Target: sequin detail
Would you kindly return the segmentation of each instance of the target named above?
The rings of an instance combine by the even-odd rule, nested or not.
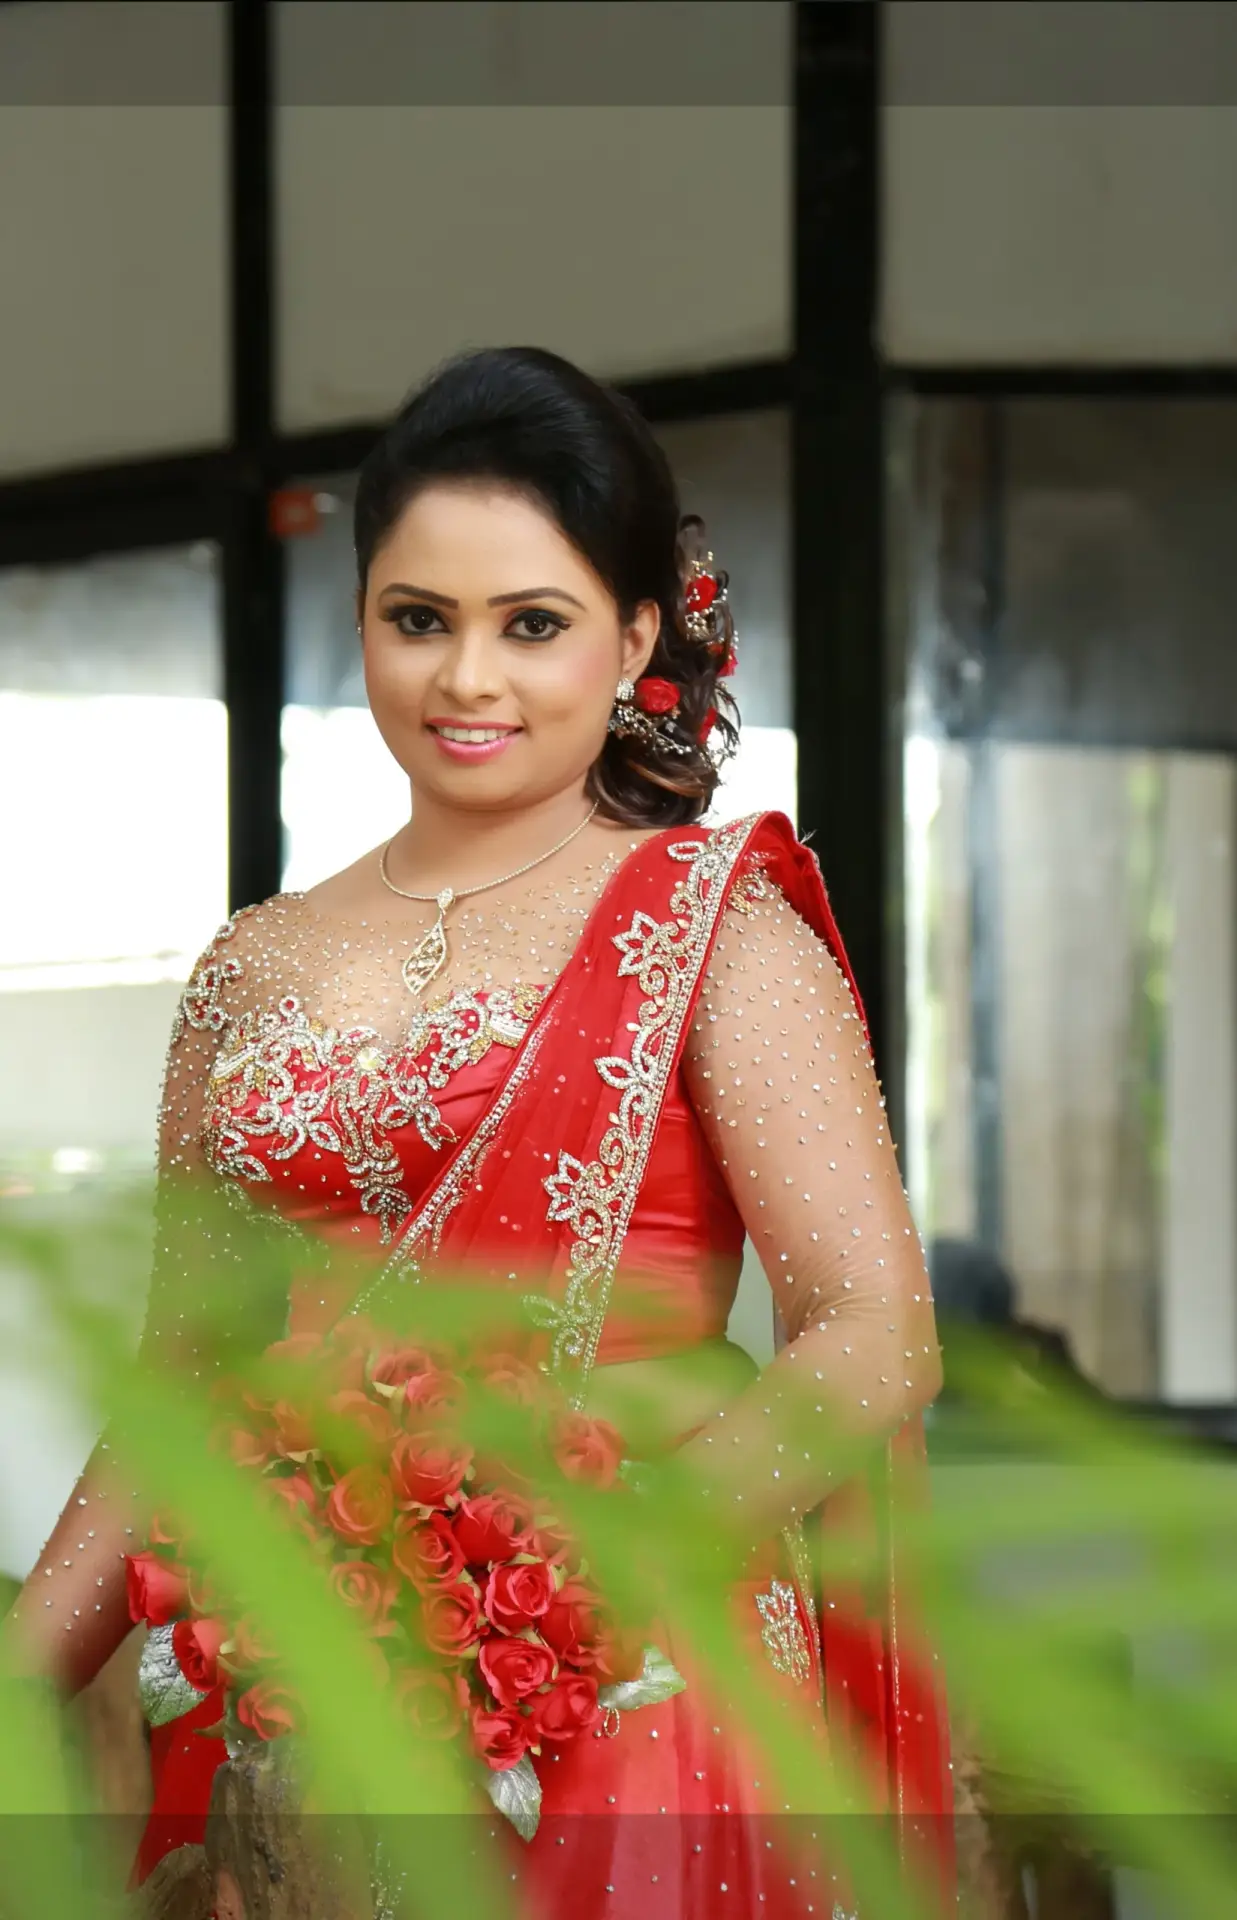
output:
[[[689,868],[671,895],[671,918],[661,922],[638,910],[626,932],[613,936],[620,977],[635,976],[645,997],[637,1014],[629,1053],[600,1056],[594,1063],[601,1080],[620,1095],[617,1109],[593,1159],[588,1164],[561,1150],[555,1172],[543,1181],[550,1201],[547,1218],[567,1225],[573,1237],[567,1281],[561,1301],[529,1295],[525,1301],[535,1322],[552,1333],[550,1366],[559,1379],[571,1380],[573,1404],[581,1405],[600,1342],[615,1273],[689,1009],[693,1003],[711,940],[738,862],[757,815],[719,827],[702,840],[671,844],[667,856]]]
[[[378,1218],[382,1243],[388,1244],[413,1208],[401,1182],[401,1159],[389,1136],[413,1125],[427,1145],[438,1150],[456,1142],[434,1099],[456,1072],[479,1063],[494,1045],[518,1047],[546,993],[546,988],[521,984],[485,994],[460,988],[418,1011],[404,1045],[389,1049],[370,1026],[339,1031],[307,1013],[296,995],[285,995],[274,1008],[248,1010],[234,1019],[210,1069],[202,1134],[204,1156],[216,1174],[242,1181],[270,1181],[266,1159],[286,1161],[307,1145],[339,1155],[364,1211]]]
[[[781,1675],[788,1675],[797,1686],[809,1679],[813,1670],[808,1640],[803,1625],[795,1586],[774,1577],[767,1593],[757,1593],[755,1604],[761,1620],[761,1640],[774,1670]]]

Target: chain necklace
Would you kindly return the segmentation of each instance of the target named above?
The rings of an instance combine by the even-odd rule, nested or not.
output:
[[[410,892],[395,885],[388,875],[387,861],[391,840],[384,844],[379,855],[380,876],[385,886],[399,897],[419,902],[436,903],[438,910],[436,922],[405,958],[401,970],[406,987],[413,996],[419,996],[449,960],[445,922],[446,914],[456,901],[497,887],[525,874],[563,849],[580,834],[592,819],[597,810],[596,801],[583,820],[555,845],[524,865],[491,881],[462,889],[444,888],[435,894]]]

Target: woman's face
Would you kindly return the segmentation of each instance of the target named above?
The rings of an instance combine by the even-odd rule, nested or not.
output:
[[[361,616],[366,690],[379,731],[416,791],[445,805],[489,810],[531,804],[580,785],[602,745],[619,678],[638,678],[651,655],[660,622],[656,602],[643,603],[625,631],[609,591],[548,515],[520,495],[498,487],[471,484],[430,486],[415,497],[372,560]]]

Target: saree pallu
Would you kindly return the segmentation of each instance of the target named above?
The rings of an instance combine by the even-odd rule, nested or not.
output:
[[[829,948],[861,1005],[816,862],[782,815],[762,815],[717,829],[674,829],[646,842],[622,863],[589,918],[576,950],[530,1026],[496,1095],[413,1210],[386,1261],[345,1309],[380,1322],[383,1302],[436,1270],[514,1292],[528,1315],[530,1352],[582,1409],[603,1337],[623,1324],[623,1246],[724,908],[741,876],[757,865]],[[617,1736],[587,1737],[556,1760],[537,1761],[543,1796],[542,1827],[515,1867],[539,1920],[644,1914],[702,1920],[716,1912],[851,1915],[827,1887],[826,1849],[799,1874],[788,1864],[808,1842],[798,1827],[774,1846],[767,1824],[776,1814],[723,1716],[705,1705],[704,1682],[671,1701],[624,1717]],[[886,1447],[880,1471],[833,1494],[806,1530],[876,1546],[880,1577],[852,1587],[821,1579],[784,1538],[771,1543],[733,1600],[756,1658],[804,1725],[864,1773],[876,1805],[892,1820],[909,1879],[951,1900],[952,1793],[944,1705],[932,1658],[914,1624],[899,1552],[898,1517],[925,1497],[921,1424],[912,1421]],[[210,1700],[167,1732],[146,1862],[168,1845],[166,1822],[204,1813],[210,1775],[191,1727],[212,1725]],[[769,1657],[778,1605],[783,1642],[806,1648],[807,1670]],[[672,1640],[663,1651],[691,1660]]]

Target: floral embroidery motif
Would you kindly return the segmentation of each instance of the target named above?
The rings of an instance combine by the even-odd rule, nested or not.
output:
[[[220,944],[231,939],[242,919],[257,910],[254,906],[238,910],[219,930],[205,955],[196,966],[179,1000],[173,1021],[169,1046],[173,1048],[182,1036],[186,1025],[196,1030],[220,1034],[228,1024],[230,1016],[221,1002],[225,988],[243,976],[242,962],[233,955],[218,956],[216,950]]]
[[[562,1379],[574,1372],[573,1405],[581,1405],[601,1337],[610,1293],[627,1226],[634,1208],[684,1025],[735,867],[750,832],[753,816],[716,829],[703,840],[672,844],[666,851],[689,869],[671,895],[671,919],[661,923],[638,909],[628,930],[612,937],[620,956],[618,976],[636,976],[643,994],[629,1053],[605,1055],[594,1061],[598,1074],[620,1097],[593,1161],[586,1165],[566,1151],[560,1152],[557,1168],[543,1183],[550,1198],[548,1219],[568,1224],[573,1235],[567,1281],[561,1302],[528,1295],[525,1303],[537,1324],[552,1331],[551,1370]]]
[[[307,1014],[296,996],[287,995],[273,1008],[249,1011],[235,1019],[211,1069],[202,1139],[206,1159],[217,1173],[247,1182],[270,1181],[267,1160],[286,1161],[307,1145],[339,1155],[364,1211],[378,1218],[382,1243],[387,1245],[412,1208],[402,1185],[402,1164],[389,1135],[412,1125],[429,1147],[439,1150],[456,1141],[434,1099],[455,1073],[482,1060],[493,1045],[518,1046],[545,992],[541,987],[520,985],[483,994],[460,989],[419,1011],[410,1032],[397,1048],[387,1048],[370,1027],[337,1029]]]
[[[755,1602],[761,1621],[761,1639],[774,1670],[780,1674],[790,1676],[797,1686],[811,1677],[812,1663],[807,1636],[803,1626],[796,1589],[793,1585],[774,1577],[769,1592],[755,1595]]]

